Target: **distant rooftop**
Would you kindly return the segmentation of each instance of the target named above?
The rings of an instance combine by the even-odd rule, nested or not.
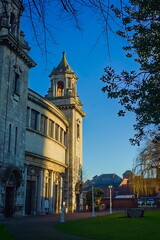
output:
[[[114,187],[118,187],[122,181],[122,180],[123,179],[114,173],[110,174],[102,174],[99,176],[95,175],[97,176],[94,176],[92,180],[87,180],[86,183],[86,187],[88,187],[92,184],[94,184],[94,187],[98,187],[97,188],[110,186],[110,185]]]

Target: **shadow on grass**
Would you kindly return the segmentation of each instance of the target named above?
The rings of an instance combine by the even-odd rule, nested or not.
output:
[[[6,230],[6,229],[5,225],[1,224],[0,225],[0,240],[16,240],[10,236],[9,235]]]

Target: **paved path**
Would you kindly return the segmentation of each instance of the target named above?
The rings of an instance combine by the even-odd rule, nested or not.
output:
[[[79,237],[71,235],[72,234],[65,233],[59,230],[54,227],[55,224],[60,222],[60,216],[59,214],[55,214],[53,215],[37,216],[27,217],[12,219],[5,219],[1,221],[0,222],[1,223],[5,224],[10,235],[14,237],[17,240],[86,240],[86,238]],[[65,214],[65,221],[70,221],[87,218],[92,217],[90,212],[88,213],[84,212],[86,213],[81,213]],[[95,215],[98,216],[109,214],[106,212],[100,212]],[[6,240],[4,239],[0,239],[1,240]]]

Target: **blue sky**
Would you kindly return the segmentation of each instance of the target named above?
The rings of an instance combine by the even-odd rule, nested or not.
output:
[[[130,113],[123,118],[118,117],[117,113],[120,107],[116,100],[107,99],[107,95],[101,92],[103,85],[100,79],[104,72],[104,67],[110,65],[119,72],[124,69],[129,70],[138,68],[132,60],[126,58],[124,53],[121,47],[125,45],[124,41],[113,34],[109,34],[109,42],[110,56],[109,58],[107,47],[106,35],[103,35],[97,43],[97,40],[102,30],[100,26],[96,21],[92,15],[84,14],[81,18],[83,25],[83,31],[79,31],[73,27],[73,21],[59,21],[56,19],[52,19],[56,28],[55,33],[57,45],[49,41],[49,51],[47,63],[46,62],[45,57],[38,48],[32,38],[28,25],[24,24],[21,25],[24,30],[31,47],[30,56],[37,62],[37,67],[30,70],[29,87],[43,96],[46,94],[51,82],[48,77],[53,67],[58,65],[61,59],[63,50],[67,52],[67,59],[71,67],[79,78],[77,88],[79,97],[83,104],[83,109],[87,115],[84,119],[83,132],[83,166],[84,178],[90,179],[94,176],[104,173],[115,173],[121,177],[124,172],[129,169],[131,170],[133,166],[133,161],[136,157],[139,151],[136,147],[130,145],[129,138],[133,136],[134,115]]]

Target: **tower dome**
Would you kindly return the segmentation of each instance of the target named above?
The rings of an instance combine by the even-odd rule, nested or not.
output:
[[[66,56],[66,52],[62,52],[62,58],[58,66],[53,68],[53,69],[50,75],[48,76],[51,77],[53,75],[59,74],[68,73],[74,74],[74,72],[71,68],[67,61]]]

